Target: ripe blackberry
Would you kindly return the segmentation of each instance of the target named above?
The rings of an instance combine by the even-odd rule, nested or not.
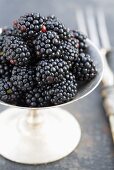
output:
[[[6,64],[7,62],[5,54],[4,56],[3,53],[4,55],[3,50],[5,40],[5,36],[1,35],[0,36],[0,64]]]
[[[8,27],[6,27],[2,29],[2,35],[5,36],[17,36],[18,33],[17,33],[16,29]]]
[[[52,84],[56,82],[60,82],[65,76],[66,75],[69,73],[69,67],[67,63],[68,62],[66,62],[62,59],[50,59],[48,60],[43,60],[39,62],[36,68],[36,79],[38,83],[41,82],[44,84]]]
[[[39,93],[37,88],[34,88],[28,92],[26,92],[25,99],[25,103],[26,103],[28,107],[37,107],[39,104],[39,99],[41,96],[41,94]]]
[[[18,99],[19,99],[19,94],[17,90],[8,79],[4,78],[6,79],[0,79],[0,100],[7,103],[12,104],[16,105],[14,104],[16,104]]]
[[[2,52],[2,48],[3,38],[4,37],[0,36],[0,54]]]
[[[48,87],[47,89],[48,86],[44,86],[39,88],[34,88],[28,92],[26,92],[25,102],[28,107],[43,107],[48,106],[48,99],[47,101],[48,98],[46,96],[46,92],[48,91]]]
[[[5,65],[8,65],[8,62],[5,55],[0,55],[0,64],[3,65],[1,64]],[[9,63],[9,65],[10,65],[10,64]]]
[[[6,64],[1,64],[0,62],[0,78],[10,77],[11,73],[11,69],[10,65]]]
[[[0,56],[3,55],[3,52],[4,40],[5,37],[2,35],[0,35]]]
[[[87,43],[86,42],[87,36],[82,33],[83,32],[73,30],[71,32],[70,30],[71,36],[72,37],[73,37],[77,39],[78,41],[79,39],[79,49],[80,53],[84,52],[85,51],[87,47]]]
[[[34,72],[33,69],[25,67],[18,67],[14,66],[12,72],[11,81],[15,87],[16,87],[20,90],[24,92],[28,91],[26,90],[31,90],[33,87],[34,76]]]
[[[23,38],[28,39],[35,39],[33,38],[37,37],[38,34],[41,29],[42,25],[43,25],[44,19],[39,13],[27,13],[29,14],[25,14],[25,15],[20,17],[19,19],[14,21],[13,23],[13,27],[17,29],[19,33],[20,34],[21,34]]]
[[[6,35],[6,40],[8,35],[9,37],[12,36],[20,38],[23,42],[24,41],[21,35],[22,34],[18,34],[20,33],[14,28],[4,28],[2,32],[2,34],[5,38]],[[33,51],[35,51],[33,43],[31,39],[29,40],[30,39],[26,40],[26,44],[29,49],[29,51],[30,51],[32,55],[36,52]]]
[[[76,96],[77,92],[77,84],[74,76],[70,73],[68,73],[70,74],[66,76],[62,82],[58,83],[53,85],[51,89],[48,91],[48,95],[51,95],[51,99],[50,101],[52,105],[57,105],[68,102],[74,98]]]
[[[8,64],[8,63],[5,56],[4,55],[0,55],[0,65],[3,65],[1,64],[6,65]]]
[[[37,38],[33,43],[34,43],[36,53],[38,58],[54,57],[59,57],[61,54],[60,45],[60,41],[59,37],[56,32],[51,31],[47,31],[46,33],[41,32]]]
[[[11,37],[7,37],[6,41],[4,45],[3,52],[4,56],[6,56],[6,58],[12,65],[16,65],[21,66],[27,65],[29,64],[31,59],[31,55],[29,50],[26,44],[20,39],[16,37],[12,36]]]
[[[40,86],[39,91],[39,92],[41,95],[39,103],[39,107],[46,107],[51,106],[50,99],[51,101],[51,97],[48,92],[49,92],[49,91],[52,87],[52,85],[48,85],[46,84],[42,86]]]
[[[73,72],[75,74],[76,80],[83,81],[88,81],[95,77],[97,72],[94,64],[93,61],[88,54],[81,53],[77,59],[77,60],[74,65]]]
[[[78,49],[79,45],[76,39],[70,39],[66,41],[63,41],[61,47],[62,45],[63,50],[62,51],[62,58],[68,63],[71,68],[73,64],[76,60],[78,56],[79,52],[79,47]]]
[[[55,32],[59,35],[60,39],[64,39],[64,40],[69,38],[69,29],[68,29],[59,21],[58,20],[55,16],[49,16],[46,18],[45,25],[46,28],[49,32],[51,30]]]
[[[2,35],[5,36],[10,36],[21,37],[21,33],[20,35],[15,28],[5,27],[7,28],[3,28],[2,31]]]

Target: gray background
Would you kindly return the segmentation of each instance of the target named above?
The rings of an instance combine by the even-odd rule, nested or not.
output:
[[[101,84],[93,93],[81,100],[75,103],[69,105],[65,108],[68,110],[79,120],[82,130],[82,138],[80,143],[77,149],[71,154],[65,158],[59,161],[45,165],[39,165],[35,166],[23,165],[11,162],[7,160],[0,156],[0,170],[114,170],[114,145],[113,147],[109,126],[108,121],[103,110],[101,96],[100,97]],[[110,38],[112,46],[114,46],[114,0],[78,0],[80,1],[72,0],[41,0],[43,1],[37,0],[0,0],[0,27],[10,25],[12,20],[18,17],[26,12],[39,12],[43,15],[54,14],[60,18],[69,28],[76,28],[75,12],[79,6],[85,9],[87,5],[92,5],[95,9],[99,7],[104,9],[107,21],[107,25]],[[112,54],[109,58],[109,63],[114,71],[114,55]],[[6,108],[0,105],[0,111]]]

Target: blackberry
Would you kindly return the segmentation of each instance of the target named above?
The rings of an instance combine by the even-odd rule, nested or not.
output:
[[[2,35],[0,35],[0,56],[3,55],[3,51],[4,41],[5,37]]]
[[[27,92],[25,96],[26,96],[25,99],[25,103],[28,105],[26,106],[33,107],[37,107],[39,104],[39,99],[41,96],[41,94],[39,93],[37,88],[33,88],[33,89],[28,92]]]
[[[4,37],[0,36],[0,52],[1,54],[2,50],[3,38]]]
[[[71,32],[70,30],[71,36],[72,37],[73,37],[77,39],[78,41],[79,39],[79,49],[80,53],[84,52],[85,51],[87,47],[87,43],[86,42],[87,36],[82,33],[83,32],[73,30]]]
[[[6,36],[2,35],[0,37],[0,78],[5,78],[5,76],[8,77],[9,75],[11,65],[9,64],[8,63],[6,59],[6,56],[2,54],[5,54],[3,53],[3,49],[5,41],[5,37]]]
[[[8,63],[8,62],[5,55],[0,55],[0,64],[3,64],[7,65]]]
[[[31,55],[31,59],[29,65],[34,67],[36,64],[37,63],[39,62],[39,58],[37,57],[35,49],[33,42],[34,41],[29,40],[27,41],[26,42],[27,46],[29,49]]]
[[[42,82],[44,84],[52,84],[56,82],[60,82],[65,76],[66,75],[69,73],[69,67],[67,63],[68,62],[66,62],[62,59],[50,59],[48,60],[43,60],[39,62],[36,68],[36,79],[38,83]]]
[[[33,88],[34,80],[34,73],[33,69],[25,67],[18,67],[14,66],[12,72],[11,80],[12,84],[20,90],[24,92],[28,91],[26,90],[31,90]]]
[[[9,35],[9,37],[12,36],[20,38],[23,42],[24,40],[21,35],[22,34],[19,34],[17,30],[14,28],[4,28],[2,34],[5,38],[6,35],[6,39]],[[31,51],[32,57],[35,52],[34,46],[32,40],[28,40],[30,39],[26,40],[26,44],[29,49],[30,53]]]
[[[59,36],[58,36],[56,32],[51,31],[47,31],[46,33],[41,32],[37,38],[33,43],[34,43],[36,53],[38,58],[55,57],[59,57],[61,55],[60,42]]]
[[[17,102],[19,98],[19,94],[17,90],[9,80],[5,78],[6,79],[0,79],[0,100],[7,103],[12,104],[14,104],[14,106]]]
[[[79,45],[77,41],[78,40],[73,39],[69,39],[68,41],[63,41],[61,47],[62,45],[63,50],[62,51],[62,58],[68,63],[71,68],[74,62],[74,60],[75,62],[77,58],[79,53],[79,47],[78,49]]]
[[[58,18],[54,15],[49,15],[48,17],[47,15],[46,21],[49,20],[47,21],[51,21],[51,20],[56,22],[57,20],[58,22]]]
[[[15,28],[5,27],[7,28],[3,28],[2,31],[2,35],[8,37],[6,36],[10,36],[21,37],[21,33],[20,35]]]
[[[39,107],[46,107],[51,106],[50,99],[51,101],[51,97],[52,96],[48,95],[49,90],[53,87],[50,85],[46,85],[48,84],[41,86],[40,85],[39,92],[41,95],[39,102]]]
[[[29,50],[26,44],[20,39],[16,37],[12,36],[11,37],[7,37],[5,44],[4,43],[3,54],[5,55],[7,60],[13,65],[17,65],[22,66],[27,65],[29,64],[31,59],[31,55]]]
[[[5,65],[8,63],[5,56],[4,55],[0,55],[0,65],[4,64],[2,65],[6,64]]]
[[[74,65],[73,72],[75,74],[76,80],[83,81],[88,81],[95,77],[97,72],[94,64],[93,61],[88,54],[81,53],[77,59],[77,60]]]
[[[33,38],[37,37],[38,34],[41,29],[42,26],[44,22],[44,17],[43,17],[38,13],[27,13],[29,14],[25,14],[25,15],[20,17],[19,19],[14,21],[13,23],[13,27],[17,29],[19,33],[20,34],[21,34],[23,38],[28,39],[35,39]]]
[[[75,79],[75,75],[74,77],[70,72],[69,75],[66,76],[62,82],[58,83],[53,85],[51,89],[48,91],[48,95],[51,95],[51,101],[50,99],[51,105],[57,105],[65,103],[70,101],[76,96],[77,92],[77,84]]]
[[[34,88],[28,92],[26,92],[25,102],[28,107],[43,107],[48,106],[48,99],[47,101],[48,97],[46,97],[46,94],[48,90],[48,87],[47,89],[48,86],[44,86],[39,88]]]
[[[68,29],[59,21],[58,20],[55,16],[49,16],[46,18],[45,25],[46,28],[49,32],[51,30],[55,32],[59,35],[60,39],[64,39],[64,40],[69,38],[69,29]]]
[[[10,77],[11,73],[11,69],[10,65],[4,64],[0,64],[0,78]]]
[[[5,54],[4,56],[3,53],[4,55],[3,49],[5,41],[5,36],[1,35],[0,36],[0,64],[6,64],[7,62]]]

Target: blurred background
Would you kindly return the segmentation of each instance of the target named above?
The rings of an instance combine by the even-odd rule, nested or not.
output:
[[[2,27],[7,25],[10,26],[13,20],[17,18],[27,12],[38,12],[45,16],[46,15],[53,14],[58,17],[61,21],[63,21],[66,26],[72,29],[76,29],[77,28],[76,19],[76,10],[81,7],[84,11],[88,6],[93,6],[94,9],[98,8],[102,8],[104,10],[106,18],[107,23],[108,31],[110,34],[110,36],[111,44],[114,45],[114,36],[111,35],[113,35],[114,25],[114,12],[113,14],[114,6],[114,1],[112,0],[41,0],[11,0],[13,1],[5,0],[0,0],[0,26]],[[111,66],[113,69],[114,71],[113,63]]]
[[[101,84],[94,92],[82,100],[69,105],[65,108],[77,117],[80,123],[82,130],[82,139],[77,150],[70,155],[64,159],[55,163],[47,165],[37,166],[31,167],[33,166],[25,166],[16,164],[6,160],[0,156],[0,170],[14,170],[18,169],[19,170],[23,169],[32,170],[48,170],[46,169],[53,170],[110,170],[114,170],[114,149],[111,136],[108,120],[105,115],[102,105],[102,102],[100,92]],[[101,8],[105,11],[106,21],[112,47],[114,47],[114,0],[41,0],[0,0],[0,27],[6,26],[10,26],[13,20],[17,18],[27,12],[38,12],[45,16],[51,14],[53,14],[59,18],[65,25],[71,29],[77,29],[76,16],[76,12],[78,8],[86,9],[86,7],[91,6],[96,10],[97,8]],[[109,63],[114,72],[114,53],[112,53],[109,58]],[[0,110],[4,109],[4,107],[0,105]]]
[[[11,0],[13,1],[5,0],[0,0],[0,25],[3,26],[10,25],[12,21],[13,20],[26,12],[31,12],[31,11],[35,12],[39,12],[43,15],[53,14],[60,18],[62,21],[63,19],[64,24],[70,28],[76,28],[76,22],[75,17],[76,9],[79,9],[77,8],[82,7],[84,10],[88,5],[91,6],[91,5],[95,8],[93,9],[100,7],[98,8],[103,8],[105,11],[107,19],[107,24],[110,33],[113,29],[114,31],[114,17],[113,13],[114,7],[114,1],[112,0],[41,0],[43,1],[37,0]],[[114,43],[114,39],[112,35],[111,38],[112,43]]]

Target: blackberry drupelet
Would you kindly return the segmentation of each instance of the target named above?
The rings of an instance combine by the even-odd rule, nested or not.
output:
[[[81,53],[77,59],[77,60],[74,65],[73,72],[75,74],[76,80],[81,81],[88,81],[95,77],[97,73],[97,71],[94,64],[92,58],[91,60],[90,55],[82,53]]]
[[[73,63],[75,62],[78,56],[79,52],[79,45],[77,40],[76,39],[72,39],[72,38],[66,41],[63,41],[61,45],[63,50],[62,51],[62,58],[68,63],[71,68],[72,68]]]
[[[38,13],[27,13],[29,14],[25,14],[25,15],[20,17],[19,19],[14,21],[13,23],[13,27],[17,29],[19,33],[20,34],[21,34],[23,38],[28,39],[35,39],[33,38],[37,37],[38,34],[41,29],[44,22],[44,17],[43,17]]]
[[[70,74],[65,77],[63,81],[54,85],[53,86],[48,93],[51,94],[51,105],[57,105],[62,104],[68,102],[74,98],[76,96],[77,92],[77,84],[75,78],[76,77],[71,74],[73,73],[68,73]]]
[[[42,58],[53,57],[51,58],[55,57],[59,57],[61,55],[60,42],[59,36],[58,36],[56,32],[51,31],[47,31],[46,33],[41,32],[37,38],[33,43],[34,43],[36,53],[38,58]]]
[[[24,44],[26,43],[22,41],[22,39],[12,36],[11,37],[7,37],[7,38],[4,45],[3,52],[3,53],[6,58],[12,65],[23,66],[28,65],[30,62],[32,57],[31,56],[30,51],[26,44]]]
[[[71,33],[71,37],[73,37],[77,39],[78,41],[79,39],[79,49],[80,53],[84,52],[85,51],[87,47],[87,43],[86,42],[87,36],[83,34],[83,33],[79,31],[71,30],[70,33]]]
[[[41,82],[43,84],[51,84],[56,83],[62,81],[65,76],[69,73],[69,67],[67,63],[68,62],[66,62],[62,59],[57,58],[55,59],[43,60],[39,62],[36,68],[36,79],[39,84]]]
[[[18,67],[14,66],[12,72],[11,80],[12,84],[20,90],[24,92],[28,91],[26,90],[31,90],[33,88],[34,82],[34,70],[32,68],[22,67]]]
[[[6,79],[0,79],[0,100],[7,103],[16,105],[19,98],[19,94],[17,90],[9,80],[5,78]]]
[[[69,35],[69,29],[68,29],[59,21],[58,20],[55,16],[49,16],[46,18],[45,25],[46,28],[49,32],[51,30],[55,32],[59,35],[60,39],[64,39],[64,40],[69,38],[70,33]]]

